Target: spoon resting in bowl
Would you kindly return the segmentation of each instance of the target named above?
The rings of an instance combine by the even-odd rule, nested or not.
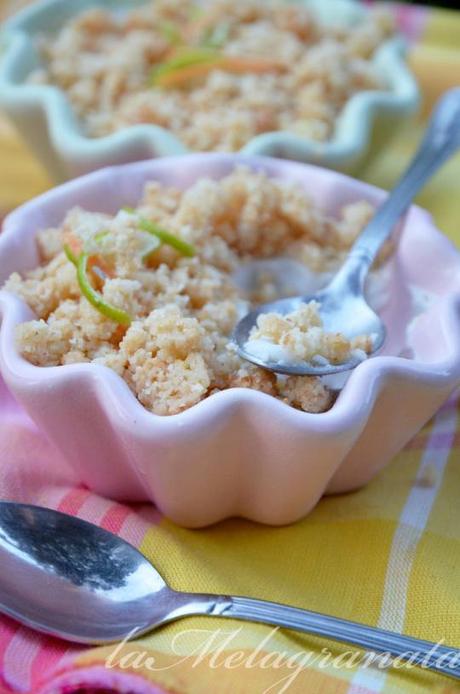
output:
[[[354,243],[343,266],[329,284],[319,292],[313,295],[289,297],[261,305],[242,318],[236,327],[233,338],[241,357],[263,368],[280,374],[322,376],[354,369],[362,360],[362,355],[351,349],[349,359],[340,363],[332,363],[322,358],[302,361],[285,359],[274,359],[270,350],[256,349],[255,341],[250,339],[259,317],[269,313],[288,315],[312,301],[317,302],[319,314],[325,331],[329,333],[341,333],[347,337],[369,336],[371,345],[370,354],[374,354],[384,343],[386,330],[383,322],[368,304],[364,296],[364,285],[366,277],[381,247],[390,236],[397,222],[409,207],[414,197],[433,174],[460,147],[460,87],[445,92],[436,106],[418,150],[406,171]]]

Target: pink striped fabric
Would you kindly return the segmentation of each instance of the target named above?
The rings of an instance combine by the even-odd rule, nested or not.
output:
[[[149,527],[160,519],[158,512],[150,506],[138,506],[134,508],[102,498],[77,485],[74,477],[57,451],[45,439],[15,402],[0,379],[0,460],[2,464],[2,474],[0,480],[0,498],[35,503],[60,510],[97,524],[119,535],[136,546],[140,545]],[[3,616],[0,620],[0,692],[35,692],[56,673],[72,666],[72,661],[83,649],[52,638],[39,635]],[[66,682],[66,694],[78,690]],[[64,690],[53,688],[53,694]],[[146,692],[147,685],[137,691]]]
[[[410,43],[417,41],[420,37],[426,25],[428,14],[427,8],[419,7],[402,3],[395,3],[389,2],[384,5],[390,8],[395,17],[397,26],[401,32]],[[371,6],[380,5],[379,0],[363,0],[364,4]]]
[[[403,4],[395,4],[393,8],[396,18],[397,23],[401,31],[410,42],[415,42],[419,38],[425,27],[428,14],[426,8],[419,8]]]
[[[124,674],[117,672],[108,673],[106,669],[100,666],[86,668],[85,672],[77,671],[63,673],[56,678],[51,685],[46,685],[33,693],[36,694],[117,694],[118,691],[122,694],[169,694],[157,686],[146,682],[142,677],[131,674]]]

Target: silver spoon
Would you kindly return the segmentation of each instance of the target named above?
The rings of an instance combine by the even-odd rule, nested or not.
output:
[[[377,314],[369,307],[364,296],[364,282],[380,248],[390,235],[396,224],[409,207],[414,197],[430,177],[460,147],[460,88],[455,88],[445,93],[436,106],[421,144],[409,167],[355,242],[343,266],[327,287],[313,295],[291,297],[264,304],[249,313],[237,324],[234,334],[234,339],[241,357],[268,370],[284,374],[320,376],[353,369],[360,361],[358,357],[336,365],[310,362],[290,363],[265,360],[248,350],[247,342],[251,331],[261,314],[271,312],[286,314],[296,310],[300,304],[314,300],[320,303],[319,311],[326,331],[340,332],[349,337],[365,334],[373,335],[373,354],[381,347],[385,339],[385,326]]]
[[[395,633],[306,610],[251,598],[177,592],[169,587],[158,572],[140,552],[118,537],[88,522],[53,510],[18,503],[0,502],[0,611],[38,631],[71,641],[88,644],[102,644],[124,641],[157,628],[164,624],[192,615],[205,615],[247,620],[286,628],[320,636],[401,658],[410,658],[413,663],[460,679],[460,650],[439,645]],[[455,657],[458,663],[450,668],[449,659]]]

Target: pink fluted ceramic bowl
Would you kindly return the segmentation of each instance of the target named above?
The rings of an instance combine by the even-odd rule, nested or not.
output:
[[[152,500],[167,517],[181,525],[198,528],[235,515],[274,525],[290,523],[306,515],[325,493],[345,492],[365,484],[393,457],[433,414],[460,381],[460,256],[450,242],[435,228],[428,213],[414,206],[405,220],[397,251],[392,261],[390,297],[381,314],[389,329],[384,352],[356,367],[331,410],[321,415],[300,412],[263,393],[246,389],[233,389],[217,393],[179,415],[160,417],[145,410],[120,377],[104,366],[83,364],[41,369],[28,363],[16,351],[14,337],[15,326],[33,315],[20,299],[0,291],[0,367],[7,385],[37,424],[63,452],[86,485],[101,495],[122,500]],[[297,181],[331,213],[349,201],[365,198],[378,203],[383,192],[330,170],[290,162],[237,155],[200,154],[133,164],[102,170],[58,187],[16,210],[6,220],[0,240],[0,286],[10,273],[34,267],[38,261],[34,240],[36,229],[57,224],[75,203],[94,210],[112,212],[139,199],[145,180],[152,179],[185,187],[201,176],[222,177],[240,162],[283,178]],[[411,324],[412,357],[408,359],[404,333],[411,314],[411,284],[433,294],[433,305]],[[405,350],[406,357],[391,356]]]

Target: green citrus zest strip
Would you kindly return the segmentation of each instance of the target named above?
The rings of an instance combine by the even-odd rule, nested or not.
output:
[[[150,85],[155,86],[161,84],[161,79],[175,72],[185,68],[203,64],[217,64],[223,60],[223,56],[218,52],[211,48],[202,47],[202,48],[189,49],[178,52],[178,54],[169,60],[155,67],[150,76]]]
[[[195,256],[196,252],[195,248],[181,239],[162,229],[152,222],[143,218],[139,219],[139,228],[144,231],[157,237],[161,242],[174,248],[183,255],[189,257]]]
[[[190,21],[196,21],[201,18],[204,14],[205,11],[203,7],[201,7],[198,5],[192,5],[188,13],[188,17]]]
[[[225,43],[228,39],[230,30],[230,24],[227,22],[223,22],[211,28],[206,31],[201,43],[204,48],[212,49],[221,48]]]
[[[159,238],[150,234],[153,242],[151,246],[148,251],[147,251],[142,255],[142,259],[144,263],[148,263],[148,262],[162,244]],[[124,206],[120,209],[132,215],[136,215],[136,211],[135,208],[128,206]]]
[[[168,21],[163,21],[159,27],[159,30],[162,35],[170,44],[175,45],[179,45],[183,43],[183,38],[180,31],[176,25],[172,22]]]
[[[64,244],[63,249],[66,256],[69,261],[76,267],[77,267],[78,263],[78,259],[74,254],[71,249],[67,244]]]
[[[96,243],[98,243],[103,240],[106,236],[110,234],[110,231],[108,230],[103,230],[95,234],[93,238]]]
[[[93,307],[97,309],[104,316],[122,325],[130,326],[132,318],[126,312],[106,302],[101,293],[94,289],[91,284],[88,276],[87,265],[89,258],[88,253],[82,253],[79,257],[77,263],[77,276],[80,289],[83,295]]]

